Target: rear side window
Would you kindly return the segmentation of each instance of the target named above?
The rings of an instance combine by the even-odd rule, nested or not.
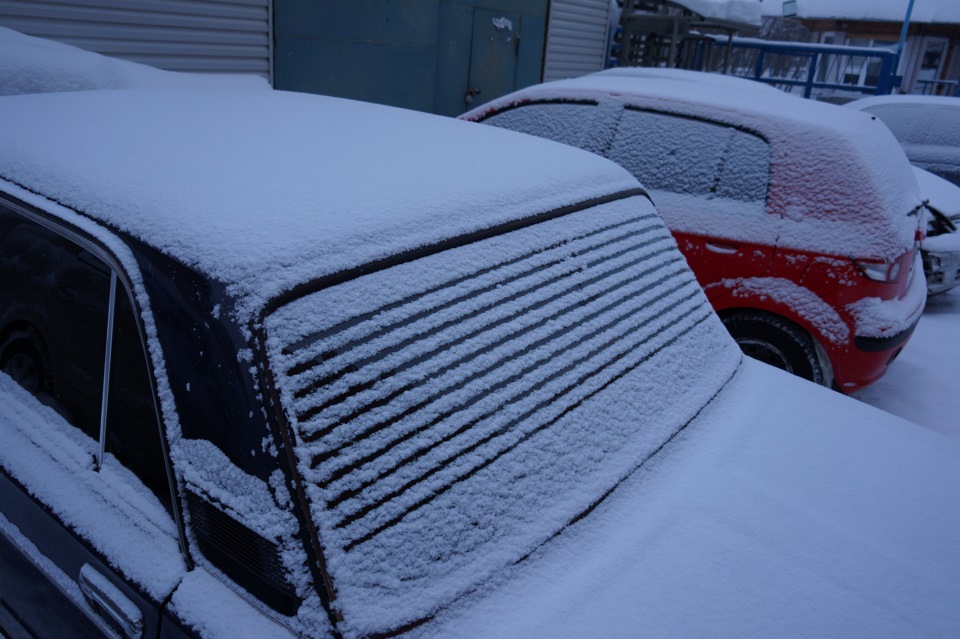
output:
[[[627,169],[650,190],[697,197],[703,200],[732,200],[738,203],[738,208],[748,207],[761,214],[764,209],[769,178],[770,151],[768,143],[758,136],[729,126],[663,113],[625,109],[607,156]]]
[[[69,423],[94,440],[99,440],[110,316],[111,270],[102,260],[64,236],[14,213],[0,212],[0,368],[41,401],[59,412]],[[112,320],[110,370],[106,407],[106,450],[137,475],[170,510],[171,499],[148,367],[136,317],[126,290],[118,280]]]
[[[598,153],[602,152],[608,142],[613,120],[602,117],[603,111],[594,103],[547,102],[523,105],[500,112],[483,120],[483,123],[525,133]]]

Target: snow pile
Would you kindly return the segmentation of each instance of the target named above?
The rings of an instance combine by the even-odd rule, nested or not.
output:
[[[729,378],[742,357],[710,308],[654,209],[642,197],[613,202],[377,272],[297,299],[266,318],[269,351],[282,402],[298,437],[297,454],[344,623],[346,637],[384,632],[427,617],[524,557],[586,511],[687,423]]]
[[[270,299],[300,283],[485,228],[639,186],[625,171],[596,156],[541,140],[448,119],[358,102],[279,91],[105,91],[0,97],[1,176],[144,240],[209,276],[229,285],[228,293],[240,300],[242,318],[251,318]]]
[[[108,57],[59,42],[28,36],[4,27],[0,27],[0,95],[105,89],[153,88],[158,89],[269,89],[269,83],[263,78],[252,75],[202,74],[171,72],[136,63]]]

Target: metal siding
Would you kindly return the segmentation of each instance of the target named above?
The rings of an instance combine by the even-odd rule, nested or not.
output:
[[[0,25],[34,36],[56,40],[107,55],[174,71],[254,73],[270,79],[272,74],[271,55],[271,0],[0,0]]]
[[[601,70],[603,66],[607,37],[609,0],[552,0],[550,7],[550,12],[544,68],[543,81],[548,81],[574,77]]]

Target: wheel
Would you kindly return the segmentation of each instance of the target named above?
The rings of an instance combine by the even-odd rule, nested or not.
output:
[[[49,392],[50,388],[49,366],[39,337],[33,329],[16,329],[9,334],[0,346],[0,369],[32,394],[37,395]]]
[[[737,313],[723,318],[723,323],[745,354],[753,358],[819,384],[826,384],[824,372],[814,341],[803,329],[785,319],[772,315],[760,313]]]

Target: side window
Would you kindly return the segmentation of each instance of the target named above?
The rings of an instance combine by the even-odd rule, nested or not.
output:
[[[501,112],[483,120],[483,123],[525,133],[599,153],[608,141],[609,135],[605,135],[602,117],[603,110],[593,103],[555,103],[547,102],[521,105]]]
[[[630,109],[625,109],[607,157],[626,168],[651,191],[690,196],[703,200],[733,200],[759,213],[764,210],[769,178],[770,151],[768,143],[758,136],[727,126],[674,115]]]
[[[94,440],[99,441],[110,317],[111,270],[108,265],[76,243],[45,227],[14,214],[0,211],[0,368],[42,402],[55,409],[65,420]],[[137,475],[168,508],[172,508],[152,388],[137,321],[128,295],[118,280],[112,321],[110,371],[106,407],[106,450]]]

